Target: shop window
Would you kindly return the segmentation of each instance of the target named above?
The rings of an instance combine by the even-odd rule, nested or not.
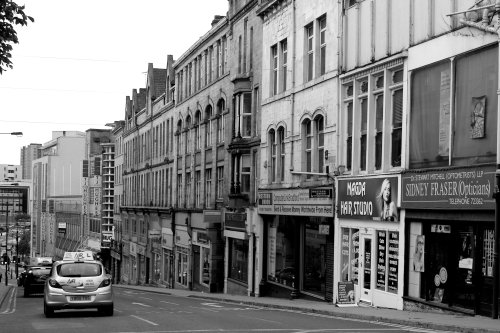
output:
[[[325,287],[326,261],[326,235],[319,233],[319,225],[327,223],[327,218],[312,218],[311,216],[305,226],[304,239],[304,272],[303,289],[310,292],[315,293],[319,295],[324,296],[326,290]]]
[[[228,238],[229,242],[229,266],[228,277],[232,279],[240,281],[246,283],[248,282],[248,240],[243,240],[231,238]]]
[[[200,282],[201,280],[202,284],[208,285],[210,282],[210,253],[210,249],[208,248],[201,247],[201,259],[202,257],[201,267],[200,271],[201,273]]]
[[[482,272],[483,276],[489,277],[493,277],[493,273],[494,251],[494,229],[487,229],[483,231],[483,235],[482,268]]]
[[[296,238],[300,225],[289,217],[285,216],[279,216],[277,220],[270,222],[268,228],[268,249],[269,253],[268,260],[268,280],[274,282],[282,284],[291,287],[296,287],[297,275],[297,265],[298,261],[296,256],[298,243]]]
[[[342,229],[341,256],[341,282],[348,282],[352,281],[354,284],[358,284],[359,274],[359,229],[343,228]]]
[[[188,250],[184,248],[177,247],[177,283],[187,287],[188,283]]]
[[[398,281],[399,259],[399,233],[394,231],[377,230],[377,263],[376,267],[377,267],[376,289],[393,293],[398,293]]]

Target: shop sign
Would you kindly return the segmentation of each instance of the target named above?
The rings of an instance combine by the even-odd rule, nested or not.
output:
[[[332,189],[328,188],[316,188],[312,189],[269,190],[265,191],[260,191],[258,195],[258,214],[283,215],[309,216],[328,217],[333,217],[334,213],[333,206],[334,208],[333,200],[331,194]]]
[[[58,233],[64,233],[66,232],[67,226],[66,222],[58,222]]]
[[[148,238],[151,239],[156,239],[161,237],[161,231],[156,229],[152,229],[154,230],[148,230]]]
[[[365,178],[339,179],[338,183],[339,213],[338,211],[339,218],[366,219],[380,221],[399,221],[399,214],[397,206],[399,191],[399,178],[396,176],[385,176],[387,177]]]
[[[351,281],[340,281],[342,282],[338,282],[338,304],[355,304],[354,283]]]
[[[162,228],[162,247],[165,248],[172,249],[173,247],[173,233],[171,229],[169,228]]]
[[[142,255],[140,256],[145,256],[146,250],[145,246],[144,246],[137,244],[136,246],[137,254]]]
[[[402,199],[401,204],[402,208],[419,209],[480,209],[491,210],[495,209],[495,201],[492,196],[495,188],[495,166],[477,166],[473,168],[457,168],[442,170],[436,170],[425,172],[408,172],[402,175]]]
[[[131,242],[130,245],[130,255],[132,256],[136,256],[137,254],[137,244],[133,242]]]
[[[229,212],[225,214],[224,229],[228,230],[241,231],[245,231],[246,229],[246,213],[233,213]]]
[[[398,287],[398,282],[399,260],[399,233],[394,231],[389,231],[389,238],[388,259],[389,263],[388,264],[388,290],[391,292],[397,293]]]

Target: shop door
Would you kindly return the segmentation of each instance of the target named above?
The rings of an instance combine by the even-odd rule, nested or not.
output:
[[[360,234],[360,276],[359,280],[361,293],[359,298],[360,302],[365,303],[372,304],[372,271],[373,261],[372,238],[372,234]]]

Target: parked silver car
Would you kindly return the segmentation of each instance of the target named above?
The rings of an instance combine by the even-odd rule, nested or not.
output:
[[[111,280],[104,267],[100,261],[91,259],[87,255],[66,255],[64,260],[55,262],[52,267],[50,274],[45,284],[44,293],[44,313],[47,318],[54,314],[54,310],[69,309],[96,308],[104,315],[113,316],[113,293]]]

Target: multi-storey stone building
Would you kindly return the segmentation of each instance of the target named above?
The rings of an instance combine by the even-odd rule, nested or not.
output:
[[[262,93],[261,154],[258,208],[262,223],[261,232],[263,243],[260,251],[262,267],[263,294],[279,297],[307,297],[331,301],[333,297],[333,281],[334,215],[333,176],[339,165],[337,158],[337,91],[339,71],[337,60],[338,48],[338,2],[319,1],[265,1],[258,12],[263,21],[262,62]]]
[[[260,121],[262,56],[260,47],[262,40],[262,20],[256,13],[260,1],[230,1],[228,14],[229,30],[229,40],[228,63],[232,88],[232,105],[230,109],[231,124],[229,129],[230,137],[228,148],[230,162],[229,167],[230,177],[226,186],[229,186],[228,199],[228,204],[223,211],[225,246],[225,289],[226,293],[253,295],[257,292],[260,281],[259,276],[260,268],[256,257],[257,249],[262,242],[262,238],[258,239],[259,232],[255,232],[259,226],[256,207],[260,154]]]
[[[224,286],[224,246],[221,233],[222,209],[227,203],[227,194],[229,174],[229,161],[227,145],[230,138],[229,131],[232,88],[229,77],[228,57],[229,47],[228,39],[229,25],[226,17],[215,16],[211,29],[194,44],[174,63],[176,104],[175,104],[174,191],[174,214],[175,256],[174,261],[176,286],[211,291],[222,291]]]

